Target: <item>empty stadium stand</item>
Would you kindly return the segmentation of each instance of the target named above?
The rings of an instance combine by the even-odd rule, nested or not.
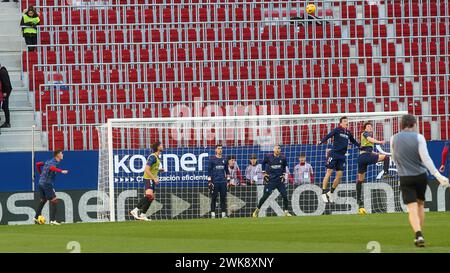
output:
[[[101,4],[87,1],[22,0],[22,7],[33,4],[40,13],[43,23],[39,28],[39,44],[36,52],[24,51],[22,68],[28,75],[29,90],[34,94],[34,106],[43,135],[49,149],[61,148],[75,150],[98,148],[96,126],[113,117],[164,117],[181,113],[170,113],[170,107],[180,102],[194,109],[195,102],[201,102],[202,108],[213,103],[219,110],[215,114],[237,114],[227,112],[227,105],[260,106],[261,114],[338,113],[342,112],[407,110],[420,117],[420,130],[428,140],[450,139],[450,4],[443,0],[315,1],[244,1],[112,0]],[[308,2],[316,3],[320,24],[309,22],[292,24],[290,17],[303,15],[304,8]],[[290,135],[292,139],[298,137],[304,141],[315,134],[305,136],[293,131]],[[144,143],[130,143],[132,148]],[[182,115],[196,115],[191,111]]]

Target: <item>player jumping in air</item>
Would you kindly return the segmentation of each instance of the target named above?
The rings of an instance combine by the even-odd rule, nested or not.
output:
[[[259,202],[257,207],[253,213],[251,217],[257,218],[259,214],[260,209],[264,203],[272,193],[274,189],[277,189],[282,196],[283,200],[283,207],[285,216],[292,216],[288,210],[288,198],[285,184],[286,180],[287,161],[285,157],[281,153],[281,148],[279,144],[274,146],[273,154],[265,156],[262,166],[263,173],[265,186],[264,189],[264,193]]]
[[[36,224],[38,224],[37,218],[41,215],[43,208],[47,201],[50,201],[50,225],[60,225],[60,223],[56,221],[57,206],[58,200],[55,193],[54,185],[56,173],[68,174],[68,170],[62,170],[56,167],[63,159],[63,152],[60,150],[55,150],[53,158],[44,162],[37,162],[36,165],[38,171],[40,175],[38,192],[40,196],[40,201],[38,205],[34,219],[33,219]]]
[[[359,214],[366,214],[366,212],[362,198],[362,186],[364,182],[368,166],[383,161],[383,177],[385,178],[389,177],[389,167],[390,159],[388,155],[383,154],[379,154],[373,151],[375,144],[385,144],[385,141],[381,141],[377,140],[373,137],[373,128],[371,122],[366,122],[363,126],[363,131],[361,135],[361,142],[360,153],[358,159],[358,176],[356,186],[357,200],[359,208],[358,211]]]
[[[151,219],[147,218],[146,214],[151,204],[155,198],[155,188],[159,183],[158,173],[164,169],[160,169],[161,163],[159,157],[163,150],[163,146],[159,141],[152,144],[151,147],[153,153],[148,157],[144,172],[143,179],[145,186],[145,196],[141,198],[136,208],[135,208],[129,213],[137,220],[150,221]]]
[[[351,133],[348,129],[348,118],[345,116],[340,118],[339,122],[339,126],[334,129],[321,140],[318,144],[323,144],[327,142],[333,136],[333,146],[327,158],[326,168],[327,168],[326,174],[324,178],[322,187],[323,189],[322,198],[325,203],[333,202],[333,194],[340,182],[343,174],[344,168],[346,161],[346,155],[349,143],[349,139],[355,146],[360,147],[360,144],[356,141]],[[329,180],[333,172],[333,170],[336,171],[336,176],[334,180],[330,191],[328,187]]]
[[[209,158],[208,171],[208,186],[211,193],[211,218],[215,218],[216,204],[217,198],[220,193],[220,200],[221,212],[222,218],[227,218],[226,212],[227,208],[226,200],[227,194],[227,185],[230,181],[229,171],[228,166],[227,160],[222,156],[222,145],[216,145],[215,151],[215,155]]]

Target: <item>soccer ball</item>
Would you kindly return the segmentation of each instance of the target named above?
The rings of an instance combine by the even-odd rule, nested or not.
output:
[[[306,6],[306,10],[307,14],[314,14],[316,10],[316,6],[313,4],[309,4]]]
[[[40,215],[41,216],[38,216],[37,220],[38,224],[42,225],[45,224],[46,220],[44,216]]]

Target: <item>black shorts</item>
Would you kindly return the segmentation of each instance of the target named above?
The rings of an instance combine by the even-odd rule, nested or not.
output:
[[[408,204],[410,203],[417,202],[417,200],[425,201],[425,194],[427,187],[428,182],[427,179],[427,175],[426,173],[416,176],[406,176],[400,177],[400,187],[402,194],[404,204]]]
[[[336,171],[344,171],[346,161],[345,157],[344,159],[337,159],[332,157],[328,157],[326,164],[326,168],[328,169],[332,169]]]
[[[145,179],[145,178],[143,179],[145,186],[145,190],[150,190],[148,189],[155,191],[155,183],[154,181],[150,179]]]
[[[378,154],[374,153],[370,153],[366,152],[359,155],[358,160],[358,172],[359,174],[366,173],[367,171],[368,165],[376,164],[378,162],[379,156]]]
[[[56,199],[56,194],[54,188],[52,184],[39,184],[38,190],[40,199],[53,200],[55,197]]]

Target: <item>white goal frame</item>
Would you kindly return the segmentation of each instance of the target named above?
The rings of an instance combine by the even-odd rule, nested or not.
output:
[[[196,122],[209,121],[236,121],[243,120],[247,121],[266,120],[290,120],[298,118],[304,119],[334,119],[337,121],[341,116],[346,116],[350,119],[355,118],[369,118],[388,116],[396,116],[400,117],[409,113],[406,111],[392,111],[388,112],[375,112],[353,113],[342,113],[320,114],[309,114],[287,115],[260,115],[238,116],[225,116],[203,117],[178,117],[156,118],[118,118],[108,119],[107,124],[101,125],[102,129],[106,129],[108,141],[107,142],[109,172],[108,176],[109,192],[108,202],[109,212],[109,221],[116,222],[116,208],[114,175],[113,136],[113,129],[115,124],[130,122],[143,122],[147,123],[164,121],[165,122],[173,122],[192,121]],[[102,137],[99,135],[99,149],[102,149]]]

